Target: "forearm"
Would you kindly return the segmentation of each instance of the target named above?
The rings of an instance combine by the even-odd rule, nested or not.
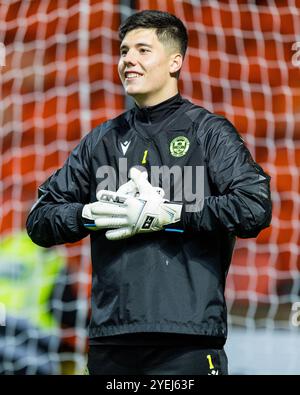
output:
[[[249,178],[249,184],[239,185],[232,191],[230,191],[226,194],[218,196],[211,196],[205,197],[196,210],[192,212],[188,212],[185,205],[182,212],[181,221],[183,228],[198,231],[205,231],[212,232],[222,229],[232,233],[236,236],[243,238],[256,237],[260,231],[270,225],[271,217],[271,205],[269,185],[269,178],[255,175],[256,180],[252,174]]]
[[[49,247],[57,244],[70,243],[75,242],[83,238],[89,234],[89,231],[85,229],[82,223],[81,215],[83,204],[79,203],[67,203],[63,204],[48,204],[34,208],[28,217],[26,225],[28,233],[33,242],[43,247]]]

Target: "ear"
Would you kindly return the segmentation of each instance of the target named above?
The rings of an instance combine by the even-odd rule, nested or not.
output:
[[[176,54],[171,55],[170,64],[170,73],[172,74],[177,73],[181,69],[183,61],[183,58],[181,54],[180,53],[176,53]]]

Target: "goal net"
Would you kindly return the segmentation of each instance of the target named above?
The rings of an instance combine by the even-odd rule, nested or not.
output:
[[[86,342],[86,324],[89,312],[90,272],[89,240],[46,251],[31,244],[24,234],[26,216],[36,197],[37,187],[61,165],[78,142],[91,128],[124,111],[126,104],[116,67],[119,54],[118,27],[123,18],[141,9],[159,9],[174,13],[184,21],[189,31],[189,47],[180,80],[180,90],[182,95],[213,112],[226,116],[237,128],[255,159],[272,178],[273,221],[271,227],[263,231],[257,239],[238,240],[227,281],[226,294],[230,327],[298,330],[297,303],[300,299],[300,265],[299,242],[300,194],[299,177],[300,155],[300,56],[296,54],[300,46],[300,3],[296,1],[264,1],[260,2],[175,0],[103,1],[94,0],[18,1],[0,1],[0,51],[5,50],[5,65],[0,65],[0,90],[2,110],[0,114],[0,173],[0,351],[0,373],[81,373],[85,364]]]
[[[299,243],[300,229],[299,224],[300,194],[299,175],[300,153],[300,57],[296,51],[300,49],[300,3],[296,1],[247,2],[243,1],[195,1],[139,0],[139,9],[157,9],[166,10],[179,16],[187,25],[190,37],[187,55],[181,77],[181,94],[211,111],[225,116],[235,125],[255,159],[271,177],[273,208],[272,226],[262,232],[257,239],[238,240],[231,268],[228,276],[226,292],[231,324],[252,327],[289,328],[292,323],[290,316],[292,304],[299,301],[300,281],[299,272],[300,266]]]

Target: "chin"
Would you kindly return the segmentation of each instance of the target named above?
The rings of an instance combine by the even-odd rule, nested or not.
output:
[[[145,93],[140,91],[140,90],[129,87],[129,88],[126,89],[126,93],[131,96],[134,97],[142,95],[146,94]]]
[[[133,87],[128,87],[124,90],[126,90],[126,93],[131,94],[138,94],[139,92],[139,90],[138,90]]]

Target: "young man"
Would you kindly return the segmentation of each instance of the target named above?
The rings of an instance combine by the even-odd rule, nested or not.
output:
[[[173,15],[158,11],[142,11],[128,18],[120,29],[120,49],[119,74],[127,94],[133,97],[136,104],[134,108],[92,130],[73,151],[64,165],[39,188],[39,199],[29,215],[27,223],[28,232],[33,241],[44,247],[79,240],[90,234],[91,240],[93,273],[92,286],[92,313],[89,328],[90,347],[88,365],[90,374],[227,374],[227,359],[223,348],[227,335],[226,305],[224,298],[225,282],[231,259],[236,236],[244,238],[253,237],[270,224],[271,214],[269,178],[254,161],[232,124],[223,117],[215,115],[181,97],[178,91],[178,79],[187,45],[187,32],[181,21]],[[131,179],[127,182],[128,169]]]

